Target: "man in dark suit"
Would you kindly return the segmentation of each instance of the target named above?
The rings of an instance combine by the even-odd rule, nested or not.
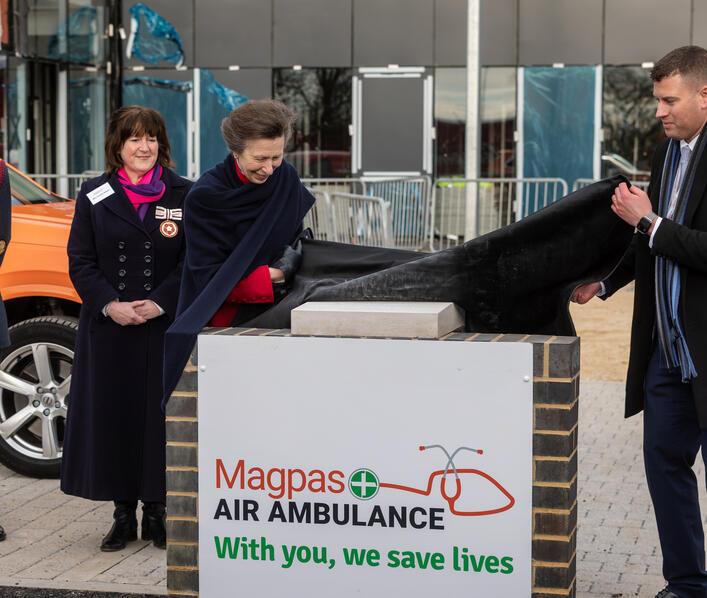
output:
[[[0,160],[0,266],[2,263],[7,246],[10,240],[11,222],[11,199],[9,179],[7,167],[4,161]],[[5,311],[1,296],[0,297],[0,349],[10,345],[9,340],[7,320]],[[0,541],[5,540],[5,534],[4,530],[0,525]]]
[[[655,152],[648,195],[634,186],[619,185],[612,198],[614,213],[637,229],[632,244],[617,269],[603,281],[583,285],[574,290],[573,301],[584,303],[596,295],[605,298],[634,279],[635,283],[634,307],[626,391],[626,417],[644,411],[644,457],[648,486],[654,507],[663,556],[663,574],[668,584],[655,598],[706,598],[707,592],[704,539],[696,478],[692,468],[699,448],[707,463],[707,150],[707,49],[690,45],[671,52],[654,65],[651,75],[657,105],[656,116],[662,122],[667,139]]]

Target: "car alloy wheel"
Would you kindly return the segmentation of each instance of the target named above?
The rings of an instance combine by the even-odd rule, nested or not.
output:
[[[39,477],[58,477],[62,452],[74,352],[73,348],[77,325],[73,318],[57,317],[40,317],[25,321],[11,328],[11,345],[0,354],[0,460],[18,473]]]

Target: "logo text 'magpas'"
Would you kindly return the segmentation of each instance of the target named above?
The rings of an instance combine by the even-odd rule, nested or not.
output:
[[[315,493],[328,493],[339,494],[345,490],[345,474],[339,470],[332,470],[328,472],[318,469],[305,470],[297,468],[286,468],[274,467],[267,470],[257,466],[246,468],[245,459],[238,460],[234,468],[230,473],[221,459],[216,459],[216,488],[220,489],[223,483],[230,489],[236,486],[242,490],[249,489],[255,491],[267,491],[269,497],[279,499],[286,495],[291,500],[294,494],[304,491]]]

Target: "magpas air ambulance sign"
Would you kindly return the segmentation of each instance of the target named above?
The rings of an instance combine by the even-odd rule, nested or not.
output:
[[[205,336],[199,337],[199,535],[200,597],[209,598],[308,596],[323,597],[454,597],[485,596],[509,598],[531,596],[532,396],[532,347],[528,344],[332,338]]]

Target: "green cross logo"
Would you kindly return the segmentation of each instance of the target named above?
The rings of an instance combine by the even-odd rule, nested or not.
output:
[[[361,468],[353,472],[350,477],[348,483],[350,492],[357,498],[364,500],[368,500],[372,498],[378,493],[379,487],[379,480],[377,476],[372,470]]]

